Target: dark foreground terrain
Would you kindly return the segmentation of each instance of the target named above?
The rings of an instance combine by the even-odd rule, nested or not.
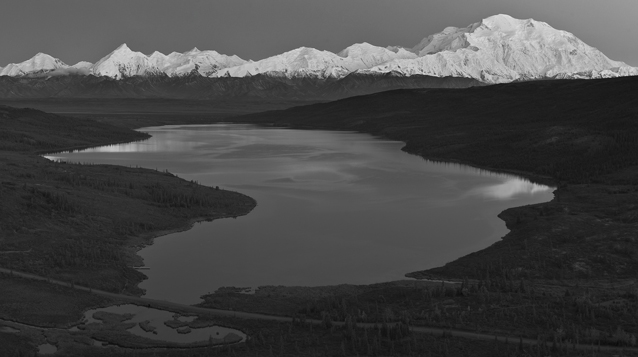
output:
[[[129,266],[136,262],[135,250],[148,242],[151,237],[166,231],[185,228],[194,219],[210,219],[247,214],[254,206],[254,200],[241,194],[207,187],[180,179],[169,173],[148,169],[103,165],[54,163],[38,155],[40,153],[119,142],[146,139],[148,135],[130,130],[90,121],[53,115],[34,110],[0,107],[0,217],[0,266],[57,278],[104,290],[138,292],[137,284],[143,276]]]
[[[635,278],[638,271],[638,242],[635,234],[638,230],[638,95],[638,76],[607,80],[589,80],[543,81],[456,90],[434,89],[394,91],[236,118],[240,122],[309,129],[347,130],[358,131],[405,142],[404,151],[427,159],[457,162],[492,170],[517,174],[535,181],[556,186],[555,199],[548,203],[507,210],[500,215],[512,231],[503,241],[489,248],[430,271],[410,274],[415,277],[424,277],[428,274],[460,279],[486,279],[487,275],[514,279],[549,278],[574,279]]]
[[[455,288],[423,289],[407,287],[377,286],[359,287],[348,290],[336,289],[331,293],[286,288],[266,289],[252,296],[223,290],[207,297],[203,305],[287,314],[328,314],[337,320],[358,315],[368,321],[383,321],[402,316],[416,325],[445,326],[558,340],[583,341],[591,343],[635,345],[638,332],[638,131],[638,77],[607,80],[532,82],[456,90],[434,89],[394,91],[236,118],[236,122],[297,128],[359,131],[406,142],[404,150],[431,160],[453,161],[497,171],[509,172],[557,187],[551,202],[508,209],[500,215],[511,232],[494,245],[437,268],[405,274],[411,278],[453,280],[460,283]]]
[[[510,172],[557,187],[554,200],[547,203],[509,209],[501,214],[511,232],[495,245],[429,271],[408,273],[408,277],[451,280],[457,283],[407,281],[371,285],[306,288],[288,287],[262,287],[253,295],[243,294],[240,289],[226,288],[204,297],[203,307],[229,309],[295,317],[295,322],[219,318],[217,322],[243,330],[251,337],[247,343],[221,348],[200,348],[183,350],[131,349],[98,349],[82,345],[81,336],[52,334],[14,334],[0,332],[0,355],[33,354],[35,345],[45,340],[62,348],[61,354],[89,355],[254,356],[323,356],[390,355],[453,356],[551,356],[635,355],[638,332],[638,241],[638,77],[608,80],[532,82],[457,90],[433,89],[395,91],[234,118],[236,122],[314,129],[359,131],[406,142],[405,151],[428,159],[461,162],[488,169]],[[139,219],[142,225],[119,223],[116,210],[99,211],[112,222],[108,227],[84,200],[97,197],[108,205],[130,199],[119,208],[142,202],[136,192],[143,184],[132,179],[141,174],[191,198],[220,192],[188,184],[170,175],[151,170],[49,163],[33,153],[57,148],[38,144],[47,140],[38,126],[23,126],[6,142],[18,148],[3,151],[2,198],[9,197],[22,212],[3,208],[2,230],[11,233],[1,242],[19,242],[1,249],[0,266],[82,280],[82,285],[96,286],[87,278],[97,276],[107,290],[136,292],[137,274],[127,267],[131,256],[112,254],[91,247],[126,247],[124,237],[151,235],[163,227],[147,225],[154,220]],[[0,301],[0,318],[44,326],[67,326],[76,322],[84,309],[114,301],[69,288],[4,276]],[[139,139],[136,134],[108,126],[109,136],[91,140],[90,130],[108,127],[88,121],[86,127],[71,119],[62,119],[37,112],[3,108],[11,118],[74,123],[61,127],[62,146],[85,146]],[[177,220],[182,224],[202,211],[155,199],[150,192],[143,210],[167,223]],[[456,337],[452,330],[508,337],[508,342]],[[135,128],[120,116],[101,112],[101,120]],[[246,213],[252,205],[233,196],[231,206]],[[76,183],[81,176],[106,180],[98,186]],[[436,327],[435,335],[412,332],[408,326]],[[164,118],[158,123],[188,123],[188,116]],[[65,199],[38,193],[49,190],[80,205],[68,206]],[[35,222],[24,231],[19,223],[8,225],[3,217],[12,217],[9,222]],[[82,142],[64,131],[82,130]],[[41,252],[60,251],[57,260],[49,259]],[[153,122],[153,114],[141,115],[146,126]],[[302,322],[307,318],[323,320],[319,326]],[[364,323],[377,323],[376,328],[355,328]],[[107,170],[113,177],[84,170]],[[125,176],[124,186],[109,183]],[[84,232],[103,232],[94,236],[90,242]],[[200,120],[212,122],[220,119],[212,116]],[[30,306],[49,306],[34,311]]]
[[[288,99],[280,100],[231,99],[199,100],[159,98],[134,99],[130,98],[57,98],[53,97],[35,98],[9,98],[0,96],[0,105],[22,108],[31,108],[59,115],[87,118],[121,127],[135,129],[144,127],[177,124],[203,124],[221,121],[229,117],[265,111],[290,108],[295,106],[313,103],[318,101]]]
[[[148,169],[103,165],[53,163],[39,155],[47,152],[147,139],[147,134],[87,120],[54,115],[34,110],[0,106],[0,267],[27,272],[84,286],[120,293],[136,295],[142,293],[136,285],[145,277],[132,267],[141,263],[135,252],[156,236],[174,230],[187,229],[194,220],[211,219],[247,214],[256,204],[251,198],[238,193],[214,189],[180,179],[169,173]],[[0,278],[0,319],[50,327],[67,327],[78,322],[84,309],[114,302],[89,294],[5,275]],[[38,341],[43,342],[42,336],[34,331],[19,334],[0,332],[0,356],[32,355]]]

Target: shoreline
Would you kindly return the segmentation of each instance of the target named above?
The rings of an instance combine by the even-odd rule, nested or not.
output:
[[[273,123],[268,123],[244,121],[233,121],[232,117],[222,121],[206,124],[183,124],[186,125],[204,125],[227,124],[253,125],[265,128],[273,128],[299,130],[310,130],[355,133],[369,135],[376,139],[393,141],[403,143],[403,145],[399,150],[411,155],[417,156],[427,161],[438,163],[445,163],[462,165],[499,174],[507,174],[522,178],[534,183],[541,184],[553,188],[558,188],[560,182],[551,176],[544,176],[521,170],[501,169],[485,166],[475,163],[459,159],[453,159],[430,156],[427,156],[418,152],[410,150],[409,145],[405,140],[397,139],[384,135],[371,133],[363,130],[343,129],[327,128],[307,126],[280,125]]]
[[[202,216],[189,219],[185,224],[180,227],[156,232],[151,232],[129,237],[126,245],[124,248],[124,253],[127,259],[132,263],[129,267],[137,270],[138,271],[145,269],[138,269],[144,266],[143,258],[137,253],[147,247],[153,245],[155,240],[164,236],[189,230],[197,223],[206,221],[209,222],[219,219],[238,217],[244,216],[250,213],[257,205],[257,201],[247,196],[255,203],[248,212],[237,215],[207,216]],[[145,293],[144,289],[139,288],[139,284],[148,278],[144,273],[145,278],[135,283],[135,288],[142,293],[140,294],[136,294],[137,297],[143,297]]]
[[[552,275],[573,279],[625,277],[638,269],[638,264],[624,253],[636,249],[620,237],[630,234],[627,223],[636,223],[635,217],[622,213],[633,210],[630,201],[636,199],[632,185],[636,184],[637,170],[633,169],[635,134],[626,130],[637,126],[630,118],[635,109],[631,104],[622,104],[603,114],[593,109],[607,106],[610,98],[630,98],[629,93],[638,83],[634,78],[618,80],[580,81],[568,82],[536,82],[475,88],[463,91],[443,90],[402,90],[349,98],[324,104],[315,104],[284,110],[253,114],[226,119],[233,122],[279,128],[359,132],[379,138],[404,142],[401,150],[426,160],[460,164],[492,172],[510,174],[554,188],[554,198],[542,204],[509,208],[498,215],[510,232],[489,247],[427,271],[438,277],[485,279],[488,269],[491,276],[503,276],[513,270],[515,278],[548,278]],[[594,237],[607,237],[623,248],[601,247]],[[534,99],[533,103],[517,101],[523,94]],[[609,259],[597,259],[600,254],[611,255]],[[602,221],[608,221],[612,224],[606,228]],[[389,120],[388,115],[401,112]],[[573,104],[586,98],[582,105]],[[528,245],[534,253],[529,257]]]
[[[245,123],[234,121],[230,117],[220,121],[205,124],[201,123],[186,124],[182,123],[178,125],[193,125],[197,126],[206,125],[226,124],[253,125],[266,128],[277,128],[299,130],[310,130],[343,131],[369,135],[376,139],[389,140],[404,144],[399,150],[410,155],[414,155],[431,162],[454,164],[465,166],[498,174],[510,175],[528,180],[533,183],[545,185],[553,189],[554,197],[549,201],[542,203],[545,204],[554,201],[559,188],[555,179],[547,176],[541,176],[528,172],[517,170],[497,169],[472,163],[462,160],[426,156],[418,152],[410,150],[407,142],[382,135],[373,134],[360,130],[342,130],[326,128],[300,127],[295,127],[291,125],[270,125],[266,123]],[[138,252],[154,243],[154,239],[167,235],[190,230],[197,222],[234,217],[232,215],[224,216],[202,216],[190,219],[179,227],[162,231],[143,233],[136,236],[130,236],[123,250],[126,258],[130,263],[129,267],[143,274],[144,278],[135,282],[136,296],[143,296],[145,291],[139,288],[139,284],[148,278],[139,267],[144,267],[143,259]],[[516,206],[507,208],[496,216],[505,222],[508,232],[497,241],[489,246],[475,252],[472,252],[433,268],[405,273],[404,277],[417,280],[459,282],[463,280],[455,277],[439,276],[421,273],[431,269],[435,269],[482,250],[488,249],[511,234],[513,230],[500,215],[507,210],[519,208],[525,206]],[[83,150],[91,148],[148,140],[152,135],[139,131],[147,126],[132,129],[148,136],[148,138],[132,141],[125,141],[109,144],[105,144],[87,147],[74,147],[62,149],[49,154],[72,151]],[[249,211],[239,216],[247,215],[258,203],[247,195],[255,203]],[[164,124],[157,127],[169,126],[173,124]]]
[[[554,198],[541,204],[545,204],[554,201],[559,188],[555,179],[551,177],[536,175],[532,173],[517,170],[497,169],[463,161],[424,156],[420,153],[408,151],[408,144],[404,141],[356,130],[339,130],[307,127],[307,128],[288,126],[276,126],[260,123],[240,123],[227,120],[219,122],[204,124],[200,123],[190,124],[178,124],[186,126],[191,125],[195,126],[225,124],[238,125],[254,125],[258,127],[300,130],[319,130],[341,132],[348,132],[369,135],[376,139],[394,141],[404,144],[399,150],[407,154],[417,156],[427,161],[438,163],[444,163],[460,165],[497,174],[508,175],[527,180],[532,183],[544,185],[553,190]],[[191,219],[181,227],[170,230],[157,232],[130,238],[130,244],[126,244],[127,257],[134,261],[133,268],[143,267],[143,258],[137,253],[148,246],[152,245],[155,239],[167,235],[187,231],[193,227],[196,222],[234,217],[230,216],[210,217],[199,217]],[[422,270],[404,273],[404,277],[411,279],[436,282],[461,283],[461,278],[443,276],[439,277],[426,274],[419,275]],[[502,211],[495,217],[505,222],[507,233],[500,237],[499,241],[505,239],[513,230],[507,225],[507,221],[500,216],[507,210],[519,208],[525,206],[512,206]],[[484,248],[467,254],[445,263],[441,267],[449,263],[490,247],[496,242]],[[146,277],[134,285],[139,289],[139,284],[148,278]],[[258,204],[255,200],[255,206],[249,211],[242,215],[247,215]],[[141,127],[133,129],[139,132],[146,127]],[[137,239],[141,240],[140,244],[134,244]],[[171,124],[157,126],[162,128]],[[435,267],[426,270],[434,269],[440,267]],[[387,281],[387,283],[393,282],[394,280]],[[143,296],[143,292],[137,296]]]
[[[173,175],[146,168],[134,168],[121,165],[90,165],[62,162],[45,156],[59,153],[147,140],[151,136],[142,132],[96,124],[77,119],[48,114],[32,110],[8,109],[10,115],[17,114],[15,119],[9,116],[7,124],[21,128],[21,116],[35,116],[54,129],[46,129],[48,142],[31,140],[30,145],[12,151],[4,150],[0,152],[7,166],[16,168],[2,173],[2,188],[7,194],[2,208],[22,208],[14,214],[4,217],[0,230],[9,227],[6,243],[18,245],[0,253],[3,267],[56,276],[63,279],[107,290],[130,293],[138,296],[144,293],[137,285],[148,277],[135,268],[143,265],[143,260],[137,253],[158,237],[190,229],[197,222],[247,215],[256,207],[257,203],[252,197],[230,190],[220,189],[188,181]],[[91,128],[91,133],[81,136],[83,145],[70,145],[64,130],[54,126],[57,120],[82,128]],[[70,248],[81,253],[75,260],[64,260]],[[86,222],[78,229],[73,222],[81,218]],[[54,240],[45,239],[47,231],[56,233]],[[110,138],[99,130],[102,126],[112,134]],[[22,217],[27,217],[32,224],[24,226]],[[29,259],[37,261],[36,265],[26,263]],[[94,248],[76,248],[87,244]],[[59,146],[51,149],[42,149],[48,146]],[[88,235],[91,239],[78,239]],[[73,239],[73,243],[67,243],[66,239]]]
[[[595,222],[601,219],[596,216],[592,216],[592,219],[586,220],[588,216],[578,215],[584,212],[591,215],[586,205],[590,205],[595,204],[599,201],[607,203],[614,202],[620,197],[624,199],[631,197],[631,191],[627,194],[620,189],[624,189],[622,185],[613,181],[609,183],[573,183],[569,180],[563,181],[537,175],[526,171],[488,168],[489,164],[483,166],[457,159],[445,159],[435,158],[436,154],[429,157],[422,152],[428,152],[428,149],[423,149],[416,145],[409,146],[406,141],[389,138],[387,134],[392,135],[392,132],[381,131],[385,135],[377,135],[366,132],[362,130],[348,130],[348,131],[368,134],[379,138],[403,142],[404,146],[400,150],[412,155],[417,155],[425,160],[437,162],[441,162],[462,165],[499,174],[509,174],[529,180],[531,182],[545,184],[550,183],[555,188],[554,193],[554,197],[549,201],[535,205],[536,207],[519,206],[508,208],[496,216],[505,222],[508,232],[497,242],[491,244],[490,246],[479,251],[470,253],[457,259],[460,260],[467,259],[459,264],[453,264],[456,260],[437,268],[408,273],[405,275],[410,279],[416,279],[429,278],[436,282],[443,280],[449,281],[451,284],[458,283],[469,282],[470,284],[481,283],[484,264],[494,264],[494,257],[501,255],[506,263],[505,268],[509,268],[507,258],[503,254],[508,255],[508,248],[511,253],[512,245],[517,249],[517,245],[521,245],[524,239],[536,239],[535,235],[540,230],[544,232],[550,232],[552,231],[543,229],[561,225],[568,233],[579,232],[575,228],[577,222]],[[548,291],[548,298],[543,297],[541,301],[552,301],[554,295],[559,299],[569,291],[572,296],[580,296],[582,288],[596,289],[596,287],[590,285],[600,280],[600,283],[606,286],[610,279],[622,280],[624,276],[619,270],[618,274],[605,275],[600,275],[596,270],[597,275],[579,280],[577,275],[576,280],[571,276],[557,276],[555,281],[544,280],[536,277],[532,278],[532,283],[524,274],[522,277],[515,275],[513,279],[521,279],[521,285],[525,281],[526,286],[530,284],[540,291]],[[233,215],[213,217],[205,215],[187,219],[175,228],[137,234],[128,238],[122,250],[126,252],[126,259],[130,264],[126,265],[132,269],[143,264],[143,259],[137,254],[140,250],[154,243],[154,239],[165,235],[188,230],[192,228],[195,223],[210,219],[214,219],[232,217]],[[498,308],[493,311],[490,310],[485,313],[476,313],[473,306],[473,314],[480,316],[492,316],[493,321],[497,321],[506,322],[506,317],[504,317]],[[145,279],[138,280],[129,279],[129,283],[134,283],[139,292],[126,287],[122,290],[124,294],[132,293],[139,297],[144,292],[139,289],[139,283]],[[472,275],[469,279],[463,279],[463,270],[458,268],[462,268],[473,267],[477,272],[478,279],[474,279]],[[631,287],[636,285],[630,281],[622,286],[613,285],[608,288],[610,294],[620,291],[619,295],[626,286]],[[555,209],[562,208],[568,208],[577,212],[571,212],[567,211],[563,214],[555,214],[555,212],[549,212],[549,219],[546,212],[543,216],[544,210],[549,208]],[[534,329],[529,327],[524,324],[513,326],[520,329],[534,338],[535,334]],[[533,247],[534,252],[532,258],[537,254],[542,255],[546,251],[538,248],[542,246],[536,241]],[[258,309],[258,301],[245,302],[249,308],[241,310],[248,311]],[[289,126],[280,126],[286,128],[309,130],[317,129],[320,130],[339,131],[334,129],[312,128],[296,128],[291,125]],[[439,304],[446,306],[447,297],[441,296],[440,300],[434,300],[435,307]],[[504,296],[515,299],[520,298],[520,293],[517,298],[516,292],[505,292]],[[459,298],[463,301],[473,301],[478,299],[475,295],[467,296]],[[491,326],[490,324],[485,324],[485,326],[481,325],[481,329],[488,331],[492,330],[500,325]],[[551,314],[560,315],[560,309],[556,311],[549,309],[540,313],[542,314]],[[590,309],[598,309],[607,302],[602,301],[591,305]],[[540,274],[546,274],[552,271],[542,266],[536,271]],[[528,220],[529,212],[538,212],[540,207],[540,217],[533,217]],[[241,311],[235,308],[233,301],[229,299],[229,306],[231,310],[229,313],[233,313],[232,310]],[[472,329],[473,323],[469,320],[466,327],[461,320],[461,325],[466,329]],[[617,226],[610,227],[611,232],[622,233]],[[252,201],[253,207],[241,216],[249,213],[257,204],[255,200],[249,197]],[[626,327],[623,322],[623,328],[630,332],[635,334],[635,330],[630,327]],[[493,280],[497,282],[501,279],[500,275],[492,274]],[[510,260],[515,259],[520,259],[521,255],[516,252]],[[562,316],[568,323],[572,317],[568,314],[566,319],[563,311]],[[394,301],[391,297],[387,306],[393,307]],[[507,166],[513,161],[507,161],[507,154],[503,161]],[[522,308],[521,313],[525,313],[525,307],[528,305],[523,304],[519,306]],[[505,304],[502,311],[508,311],[509,305]],[[518,218],[523,216],[523,224],[519,224]],[[551,241],[545,241],[541,244],[546,244],[550,247]],[[415,301],[421,303],[423,297],[418,297]],[[396,289],[396,291],[405,291],[409,293],[408,289]],[[268,125],[249,123],[267,127],[274,127]],[[446,322],[440,322],[444,329]],[[569,249],[569,246],[559,247],[557,248],[562,248]],[[542,256],[545,261],[549,261],[547,257]],[[610,214],[605,217],[614,218]],[[564,182],[569,182],[569,186],[564,184]],[[494,270],[503,268],[497,266]],[[437,270],[444,272],[440,275]],[[454,297],[458,304],[459,299]],[[618,175],[626,175],[626,173],[621,173]],[[556,251],[552,245],[551,250]],[[500,300],[501,293],[497,295]],[[479,162],[483,157],[478,157]],[[609,194],[614,194],[613,199]],[[349,299],[347,304],[352,304]],[[201,125],[201,123],[197,123],[193,125]],[[144,273],[138,275],[144,277]],[[419,274],[422,276],[410,276]],[[572,297],[572,301],[578,298]],[[228,119],[223,122],[229,123]],[[460,305],[466,307],[465,303]],[[626,176],[619,176],[624,179]],[[590,256],[595,253],[588,253]],[[550,239],[555,237],[550,235]],[[430,275],[430,270],[434,270]],[[583,281],[587,285],[582,285]],[[523,299],[527,299],[524,294]],[[559,240],[562,236],[558,235]],[[474,156],[468,156],[470,159]],[[525,249],[527,244],[525,240]],[[555,240],[553,245],[557,244]],[[388,298],[392,295],[386,295]],[[385,305],[385,297],[383,301]],[[451,321],[456,324],[456,321]]]
[[[250,213],[257,205],[257,201],[251,197],[239,192],[223,190],[229,192],[234,192],[241,195],[250,200],[250,209],[239,214],[219,214],[205,215],[189,218],[184,223],[177,227],[158,231],[145,232],[134,235],[128,235],[126,244],[121,248],[124,259],[128,262],[127,267],[143,274],[143,278],[133,281],[134,285],[135,296],[141,297],[145,294],[145,290],[139,288],[139,284],[148,278],[139,268],[144,266],[143,258],[138,253],[138,252],[154,243],[154,240],[160,237],[189,230],[197,223],[205,221],[209,222],[214,220],[244,216]],[[47,157],[49,155],[54,155],[58,153],[65,153],[85,150],[89,149],[144,141],[150,139],[152,135],[141,131],[144,127],[131,129],[142,135],[147,137],[135,140],[126,140],[102,143],[97,145],[73,146],[57,149],[53,151],[49,150],[43,150],[27,153],[27,155],[34,154],[55,164],[66,164],[66,162],[53,160]],[[109,166],[127,168],[122,165],[94,164]],[[199,184],[199,185],[208,189],[214,189],[213,187]],[[138,167],[141,169],[153,170],[152,168]],[[121,292],[124,292],[127,288],[126,284],[124,288]],[[175,175],[172,175],[181,180],[185,180]],[[186,125],[202,125],[200,124],[183,124]],[[171,124],[163,124],[162,126],[166,126]]]
[[[293,322],[297,319],[305,324],[319,325],[324,324],[325,320],[317,319],[300,319],[296,316],[277,315],[260,313],[208,308],[170,302],[166,301],[126,296],[92,289],[92,293],[113,298],[115,303],[106,306],[119,306],[129,304],[141,306],[150,306],[151,308],[183,314],[205,315],[246,320],[254,319],[261,320],[268,320],[276,322]],[[538,344],[539,340],[518,335],[514,333],[498,334],[489,333],[489,331],[483,332],[451,327],[427,326],[416,325],[409,328],[414,332],[428,334],[435,334],[446,333],[450,336],[457,336],[471,339],[492,340],[515,344],[520,342],[530,345]],[[581,350],[589,350],[593,348],[608,351],[638,351],[638,348],[629,346],[620,346],[609,344],[598,345],[563,341],[562,344]],[[376,328],[380,326],[380,322],[358,322],[356,327],[366,329]],[[26,273],[13,272],[28,279],[45,280],[45,278]],[[238,330],[245,334],[247,333],[240,328],[222,323],[215,326],[227,327]],[[43,327],[32,325],[30,326],[37,329],[53,329],[64,330],[64,328],[54,327]],[[341,326],[347,325],[347,321],[331,321],[332,325]],[[89,291],[89,288],[75,285],[73,289]],[[23,325],[30,325],[28,324],[12,320],[0,319]],[[64,282],[53,280],[49,283],[65,285]],[[401,324],[401,321],[391,321],[383,323],[392,324]],[[3,268],[0,272],[6,274]],[[219,344],[223,347],[228,344]]]
[[[501,175],[508,175],[523,179],[533,183],[547,186],[555,192],[559,189],[556,185],[556,181],[550,177],[537,175],[527,172],[512,170],[500,170],[471,163],[467,163],[460,160],[447,160],[439,158],[427,157],[419,153],[406,151],[407,143],[404,141],[390,138],[361,131],[347,130],[338,130],[315,128],[297,128],[289,126],[280,126],[277,128],[299,130],[320,130],[340,132],[346,131],[359,134],[370,135],[375,139],[384,140],[388,140],[404,144],[399,150],[407,154],[417,156],[427,161],[438,163],[443,163],[454,164]],[[131,239],[133,244],[126,247],[130,250],[134,249],[133,253],[136,258],[134,268],[143,267],[143,259],[138,254],[139,251],[152,244],[156,238],[170,234],[187,231],[192,228],[193,224],[210,219],[206,217],[200,217],[192,219],[181,227],[170,230],[149,234],[149,237],[142,236]],[[406,272],[403,276],[410,279],[438,282],[444,281],[447,283],[461,283],[462,279],[453,277],[417,276],[420,271]],[[240,125],[254,125],[258,127],[269,128],[275,128],[273,126],[265,124],[241,123],[225,120],[223,122],[204,124],[200,123],[190,124],[178,124],[181,126],[199,126],[223,124]],[[525,206],[514,206],[506,208],[495,217],[505,222],[507,231],[499,240],[502,240],[512,232],[511,228],[507,226],[507,221],[499,216],[508,209],[514,209]],[[459,257],[445,263],[441,266],[466,256],[491,247],[496,242],[486,247]],[[142,239],[142,244],[134,244],[135,239]],[[213,217],[212,219],[228,218],[233,216],[222,216],[220,217]],[[552,202],[556,196],[554,193],[554,197],[550,200],[542,203],[543,204]],[[133,129],[138,131],[147,127],[142,127]],[[390,284],[396,280],[383,281]],[[170,125],[162,125],[157,127],[165,127]],[[137,283],[136,288],[144,279]],[[326,285],[327,288],[333,285]],[[261,286],[256,286],[255,290]],[[316,286],[320,288],[324,286]]]
[[[415,155],[427,161],[438,163],[445,163],[461,165],[498,174],[510,175],[527,180],[532,183],[544,185],[552,189],[553,199],[539,204],[548,204],[554,202],[560,189],[560,183],[554,178],[547,176],[542,176],[529,172],[517,170],[497,169],[461,160],[425,156],[421,153],[411,151],[408,146],[408,142],[382,135],[378,135],[359,130],[343,130],[326,128],[306,127],[295,127],[291,125],[280,125],[264,123],[257,123],[230,121],[225,122],[230,124],[251,125],[267,128],[275,128],[299,130],[316,130],[342,132],[349,132],[369,135],[376,139],[385,140],[389,140],[404,143],[400,151],[410,155]],[[405,272],[404,277],[417,280],[432,281],[443,281],[453,283],[461,283],[463,279],[456,277],[437,276],[421,273],[423,272],[442,267],[449,263],[453,262],[480,251],[488,249],[500,241],[502,241],[513,232],[513,228],[509,226],[507,220],[501,217],[503,213],[509,210],[525,207],[526,205],[510,207],[500,212],[497,217],[505,223],[508,232],[504,235],[499,240],[484,248],[464,255],[437,267],[411,272]]]

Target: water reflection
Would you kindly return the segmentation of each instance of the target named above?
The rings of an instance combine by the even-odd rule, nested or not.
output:
[[[145,128],[153,137],[148,141],[69,154],[53,154],[53,159],[150,167],[172,172],[183,178],[244,193],[256,199],[259,205],[248,216],[199,224],[191,230],[165,236],[139,252],[150,269],[143,272],[150,278],[140,285],[149,297],[195,304],[201,295],[222,286],[295,285],[317,285],[346,283],[363,284],[403,278],[405,273],[438,266],[464,255],[486,247],[506,234],[508,229],[496,216],[506,208],[551,200],[552,189],[508,175],[498,174],[461,165],[429,162],[401,151],[403,143],[378,139],[358,133],[261,128],[245,125],[210,125]]]
[[[174,150],[186,151],[194,149],[198,143],[181,141],[172,139],[173,135],[167,133],[164,141],[147,141],[149,140],[122,144],[110,145],[87,149],[81,151],[88,153],[128,153],[151,152],[168,152]]]
[[[519,195],[533,195],[545,193],[553,191],[553,189],[547,186],[533,183],[524,179],[508,177],[504,176],[505,181],[501,183],[478,188],[474,192],[489,198],[501,200],[509,200]]]

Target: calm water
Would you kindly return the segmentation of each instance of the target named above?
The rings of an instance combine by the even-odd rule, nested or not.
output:
[[[38,354],[43,355],[53,354],[57,352],[57,347],[54,345],[46,343],[47,344],[42,344],[38,346]]]
[[[142,271],[150,278],[141,284],[148,297],[195,304],[201,295],[222,286],[255,287],[261,285],[320,285],[345,283],[364,284],[404,278],[405,273],[438,266],[471,252],[487,247],[507,233],[504,223],[496,215],[506,208],[547,201],[552,198],[552,189],[511,176],[491,173],[460,165],[432,163],[400,151],[403,143],[378,139],[359,133],[262,128],[245,125],[210,125],[206,126],[170,126],[141,129],[153,135],[148,141],[92,149],[76,153],[51,155],[52,159],[149,167],[172,172],[183,178],[244,193],[256,199],[259,205],[247,216],[197,224],[191,230],[162,237],[139,253],[150,270]]]

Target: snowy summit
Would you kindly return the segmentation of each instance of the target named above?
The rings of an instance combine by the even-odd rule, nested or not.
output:
[[[369,71],[384,73],[392,72],[407,76],[417,74],[440,76],[450,76],[474,78],[487,83],[498,83],[532,79],[553,78],[590,78],[638,75],[638,69],[622,62],[612,61],[595,48],[587,45],[569,32],[554,29],[546,23],[531,19],[521,20],[503,14],[490,17],[464,28],[449,27],[438,33],[425,38],[411,50],[418,58],[410,60],[396,60],[373,68]]]
[[[508,15],[498,14],[466,27],[447,27],[440,32],[426,37],[412,48],[396,46],[380,47],[365,43],[354,44],[337,53],[302,47],[258,61],[246,61],[236,56],[227,56],[214,51],[202,51],[196,48],[183,53],[174,52],[167,55],[157,52],[147,55],[133,51],[124,44],[94,64],[82,62],[70,67],[58,59],[42,53],[24,62],[0,67],[0,75],[13,76],[46,75],[63,75],[67,74],[105,76],[120,80],[127,77],[159,75],[173,77],[193,75],[208,77],[247,77],[259,74],[276,77],[297,78],[342,78],[352,73],[364,75],[391,74],[399,76],[426,75],[440,77],[460,77],[471,78],[487,83],[501,83],[522,80],[562,78],[596,78],[638,75],[638,69],[610,59],[596,49],[584,43],[571,33],[555,29],[546,23],[529,19],[516,19]]]
[[[5,67],[0,69],[0,76],[20,76],[30,74],[46,72],[70,67],[60,60],[44,53],[39,53],[30,59],[20,63],[15,64],[13,63],[9,64]]]

